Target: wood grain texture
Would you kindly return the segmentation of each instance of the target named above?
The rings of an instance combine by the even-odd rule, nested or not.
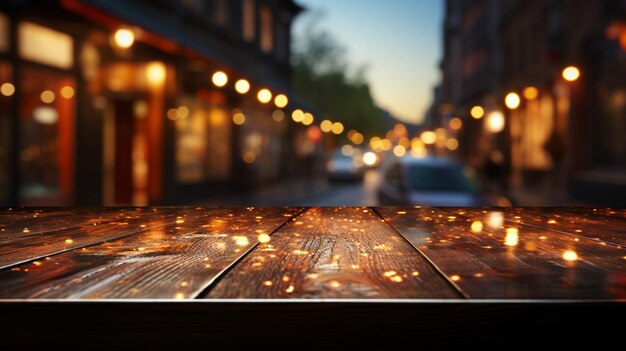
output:
[[[478,299],[492,298],[499,299],[626,299],[626,251],[621,247],[552,231],[525,226],[505,221],[507,214],[500,211],[473,209],[399,208],[385,207],[376,209],[389,223],[419,249],[460,288],[471,298]]]
[[[38,222],[38,229],[34,232],[26,232],[10,236],[0,241],[0,268],[6,268],[23,262],[48,256],[94,244],[127,236],[165,225],[169,221],[175,221],[174,208],[149,209],[145,208],[127,208],[107,211],[101,216],[94,210],[87,216],[94,219],[85,220],[83,214],[77,216],[76,222],[72,222],[71,217],[63,216],[62,221],[54,217],[48,219],[52,224],[49,231],[45,231],[45,222]],[[94,220],[100,217],[107,218],[101,222]]]
[[[367,208],[313,208],[291,221],[272,236],[271,241],[260,245],[221,279],[206,297],[211,298],[385,298],[460,298],[458,292],[435,271],[407,242]]]
[[[626,247],[626,219],[618,214],[620,212],[613,210],[600,210],[573,208],[511,208],[504,211],[507,213],[506,220],[517,223],[521,223],[551,230],[563,232],[600,241],[608,242],[618,244]]]
[[[151,222],[153,227],[134,235],[68,252],[0,271],[0,298],[165,298],[186,299],[195,297],[226,268],[258,242],[301,210],[297,208],[180,208],[170,209],[168,218],[155,215]]]
[[[0,240],[15,239],[22,236],[30,236],[60,230],[105,223],[116,219],[117,215],[124,210],[121,209],[106,208],[102,209],[78,208],[74,209],[52,208],[35,208],[29,209],[20,208],[16,209],[8,209],[0,212]],[[131,212],[132,209],[125,209]]]

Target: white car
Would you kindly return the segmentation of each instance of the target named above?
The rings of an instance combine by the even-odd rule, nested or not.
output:
[[[399,158],[392,158],[381,167],[381,178],[378,191],[380,205],[412,205],[435,206],[494,206],[511,205],[506,198],[484,193],[480,183],[473,169],[448,160],[434,157],[416,158],[409,156]]]

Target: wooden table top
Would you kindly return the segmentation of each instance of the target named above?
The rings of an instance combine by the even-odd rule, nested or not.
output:
[[[521,208],[499,209],[486,208],[354,207],[289,208],[285,207],[162,207],[158,208],[17,208],[0,210],[0,300],[77,299],[208,299],[228,301],[235,299],[313,300],[436,301],[536,300],[617,301],[626,299],[626,210],[601,208]]]

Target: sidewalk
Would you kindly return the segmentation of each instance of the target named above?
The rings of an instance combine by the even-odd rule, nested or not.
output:
[[[321,195],[331,190],[331,187],[325,178],[317,178],[310,180],[298,178],[268,184],[264,184],[252,189],[238,193],[217,196],[199,201],[198,204],[205,205],[234,206],[294,206],[308,198]]]

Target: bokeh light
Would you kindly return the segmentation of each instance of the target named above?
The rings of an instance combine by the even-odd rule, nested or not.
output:
[[[228,77],[225,72],[219,71],[218,71],[213,74],[212,79],[213,84],[218,87],[224,87],[228,82]]]

